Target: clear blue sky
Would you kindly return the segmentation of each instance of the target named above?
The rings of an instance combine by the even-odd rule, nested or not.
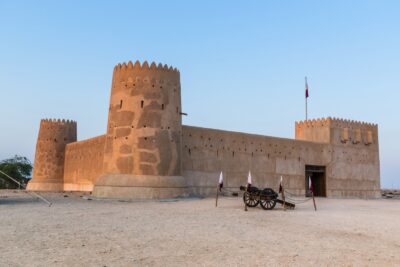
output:
[[[231,1],[85,1],[1,1],[0,3],[0,126],[0,160],[20,153],[33,159],[40,118],[70,118],[78,121],[78,139],[84,139],[105,133],[112,71],[116,63],[135,59],[161,62],[177,67],[181,72],[183,110],[189,114],[184,120],[184,124],[294,138],[294,121],[304,119],[304,76],[308,75],[310,88],[309,115],[313,118],[330,116],[379,123],[382,187],[400,187],[400,117],[400,1]]]

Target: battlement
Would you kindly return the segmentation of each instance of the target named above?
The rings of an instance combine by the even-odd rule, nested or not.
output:
[[[359,144],[363,143],[366,145],[377,144],[378,128],[377,124],[365,122],[336,118],[327,117],[327,118],[314,119],[297,122],[295,123],[296,133],[296,139],[313,141],[318,142],[330,143],[347,144],[345,143]]]
[[[117,64],[114,68],[114,75],[122,75],[126,73],[133,72],[155,72],[170,73],[179,75],[180,73],[178,69],[173,67],[166,64],[163,65],[162,63],[156,64],[158,63],[153,62],[149,65],[148,61],[144,61],[142,65],[138,60],[133,64],[131,60],[127,63],[122,63]]]
[[[47,119],[41,119],[41,123],[46,124],[57,124],[62,125],[66,124],[75,125],[78,123],[76,121],[67,119],[68,120],[63,119],[59,119],[49,118],[51,119],[45,118]]]
[[[332,123],[332,118],[328,117],[326,118],[322,118],[307,120],[295,122],[296,128],[299,127],[318,127],[330,125],[331,121]]]
[[[325,117],[327,118],[322,118],[307,120],[295,122],[297,128],[298,127],[319,127],[326,126],[342,128],[351,128],[349,129],[358,128],[366,128],[377,127],[377,124],[359,121],[345,119],[332,117]]]

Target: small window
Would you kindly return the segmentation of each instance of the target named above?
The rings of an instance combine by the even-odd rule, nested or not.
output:
[[[354,138],[353,136],[353,144],[357,144],[361,142],[361,131],[360,129],[356,129],[353,134]]]
[[[162,104],[161,107],[162,110],[164,110],[164,104]]]
[[[372,131],[368,130],[367,133],[367,139],[365,144],[368,145],[372,144],[373,142],[373,138]]]
[[[120,100],[120,110],[122,108],[123,100]]]
[[[141,108],[145,107],[144,106],[144,101],[142,99],[141,104]]]
[[[347,128],[343,128],[342,130],[341,137],[341,141],[342,143],[346,143],[349,139],[349,129]]]

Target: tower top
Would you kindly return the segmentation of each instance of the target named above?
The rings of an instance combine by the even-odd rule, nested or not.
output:
[[[149,71],[149,70],[174,72],[179,73],[178,69],[173,67],[166,64],[158,63],[152,62],[149,66],[149,62],[145,61],[141,64],[138,60],[134,63],[132,63],[132,61],[117,64],[114,68],[114,72],[124,71],[133,69],[136,70]]]
[[[65,119],[45,118],[46,119],[41,119],[41,123],[46,124],[57,124],[62,125],[66,124],[75,125],[77,124],[77,122],[73,120]]]

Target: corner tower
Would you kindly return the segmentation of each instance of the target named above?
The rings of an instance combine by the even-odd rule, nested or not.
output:
[[[300,122],[296,122],[296,139],[328,144],[328,149],[324,152],[330,154],[330,160],[326,165],[326,192],[329,197],[356,197],[376,198],[380,197],[380,165],[379,152],[378,125],[369,123],[328,117],[324,119],[309,120]]]
[[[97,197],[126,198],[160,198],[182,196],[185,191],[185,182],[182,176],[181,157],[181,134],[182,130],[181,115],[181,103],[180,74],[178,70],[167,66],[153,63],[149,66],[146,61],[141,65],[138,61],[135,63],[119,64],[114,68],[111,92],[106,140],[104,151],[103,174],[96,181],[93,193]]]
[[[27,190],[38,191],[63,191],[63,180],[64,166],[65,148],[66,144],[77,141],[77,125],[75,121],[50,119],[43,119],[40,123],[40,127],[37,141],[34,164],[33,175],[31,181],[28,183]]]

